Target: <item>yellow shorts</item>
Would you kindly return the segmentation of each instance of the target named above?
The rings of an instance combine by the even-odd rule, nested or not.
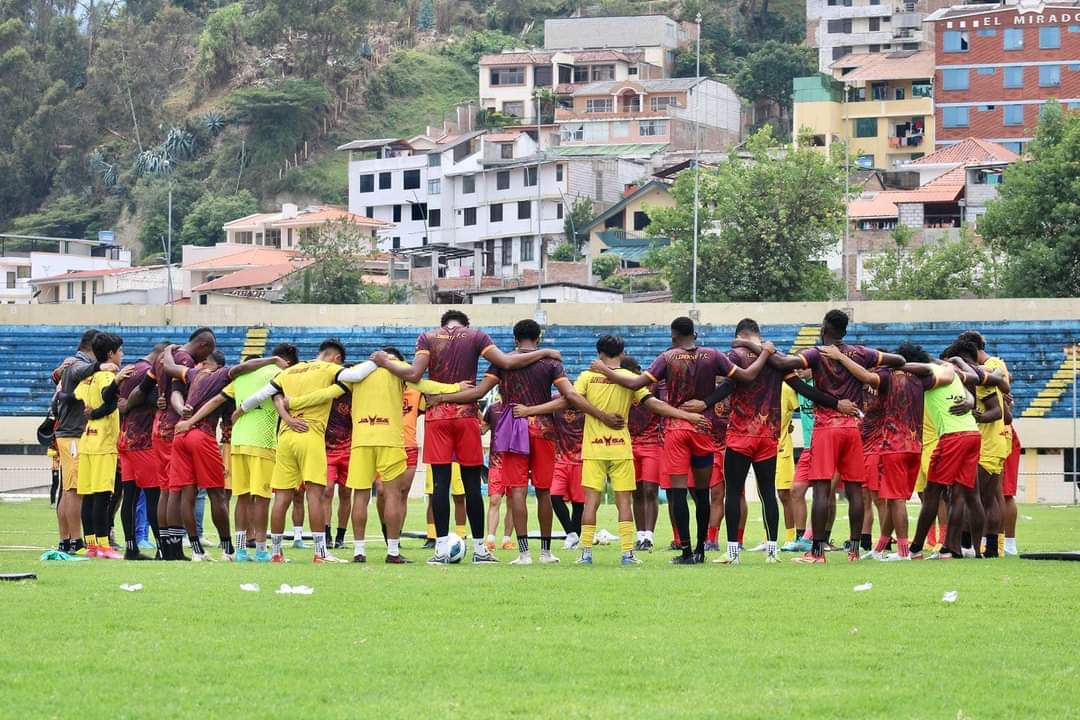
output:
[[[775,483],[776,490],[788,490],[792,489],[795,472],[795,463],[793,455],[778,455],[776,460]]]
[[[915,492],[922,492],[926,489],[930,461],[937,444],[937,440],[931,443],[924,443],[922,450],[920,468],[915,487]]]
[[[451,488],[451,495],[460,496],[465,494],[461,473],[460,465],[457,463],[452,463]],[[427,465],[425,476],[425,494],[430,495],[433,493],[433,475],[431,465]]]
[[[327,460],[324,439],[322,435],[314,433],[295,433],[290,432],[280,435],[276,455],[276,461],[271,484],[272,490],[296,490],[306,482],[325,487],[327,481]]]
[[[79,459],[78,450],[79,438],[56,438],[57,448],[58,446],[62,481],[64,491],[76,490],[78,483],[78,467]]]
[[[78,455],[78,484],[77,491],[79,495],[87,495],[102,492],[110,492],[114,491],[118,459],[118,455],[114,454],[86,455]]]
[[[633,459],[603,460],[596,460],[584,459],[582,466],[582,486],[600,492],[604,490],[606,480],[610,478],[613,489],[617,492],[632,491],[636,490],[636,483]]]
[[[980,455],[979,462],[979,467],[990,475],[1002,475],[1006,458],[1002,457],[986,456]]]
[[[407,467],[407,457],[403,447],[381,446],[355,446],[351,449],[346,487],[356,490],[370,490],[377,475],[383,482],[395,480],[404,473]]]
[[[271,480],[274,474],[275,466],[275,459],[252,455],[232,453],[229,464],[232,491],[235,496],[250,495],[266,498],[271,498]]]
[[[223,443],[221,446],[221,450],[223,466],[224,489],[231,491],[232,487],[231,480],[231,444],[227,443]]]

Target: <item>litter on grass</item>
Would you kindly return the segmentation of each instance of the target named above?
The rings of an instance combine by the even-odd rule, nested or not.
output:
[[[943,602],[954,603],[958,598],[958,591],[946,591],[942,599]]]
[[[143,585],[139,583],[132,584],[124,583],[119,586],[121,590],[129,592],[134,592],[139,591],[143,589]]]
[[[253,592],[260,592],[260,585],[253,583],[247,583],[239,585],[242,591]]]
[[[863,592],[871,590],[873,586],[871,582],[867,582],[863,584],[858,585],[853,588],[854,592]]]
[[[278,594],[287,594],[312,595],[315,589],[307,586],[293,586],[283,583],[276,592]]]
[[[1023,516],[1022,516],[1025,521],[1030,521],[1034,519],[1032,518],[1034,517],[1025,515]]]

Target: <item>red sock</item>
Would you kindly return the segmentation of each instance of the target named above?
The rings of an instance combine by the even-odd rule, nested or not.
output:
[[[707,532],[707,542],[711,543],[715,543],[717,541],[719,526],[709,526]]]
[[[937,544],[937,532],[936,525],[932,524],[930,528],[927,536],[926,541],[928,545],[933,546]]]
[[[738,542],[740,545],[743,544],[744,538],[744,532],[745,532],[743,528],[740,528],[737,535]]]
[[[947,537],[948,526],[946,522],[945,524],[940,524],[938,533],[937,544],[942,545],[947,541]]]
[[[673,535],[673,540],[675,544],[681,546],[681,541],[679,535],[678,529],[673,527],[672,531]]]
[[[891,539],[890,536],[882,535],[878,539],[873,551],[880,553],[885,551],[888,546]]]
[[[906,538],[898,538],[897,542],[898,550],[898,555],[901,557],[908,557],[910,553],[909,552],[909,540]]]

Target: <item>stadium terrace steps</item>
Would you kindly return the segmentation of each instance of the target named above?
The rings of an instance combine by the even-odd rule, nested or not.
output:
[[[256,356],[261,356],[265,353],[270,332],[270,328],[263,326],[248,327],[241,352],[241,357]]]
[[[1080,352],[1080,344],[1064,348],[1064,357],[1053,374],[1022,414],[1023,417],[1047,417],[1068,393],[1076,379],[1073,354]],[[1061,403],[1061,416],[1071,413],[1071,403]],[[1080,363],[1080,357],[1075,362]]]

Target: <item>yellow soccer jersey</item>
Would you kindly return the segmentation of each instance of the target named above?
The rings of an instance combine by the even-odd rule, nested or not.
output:
[[[575,383],[575,390],[599,410],[627,418],[631,405],[636,405],[649,395],[647,388],[632,391],[612,382],[604,375],[587,370],[579,375]],[[633,458],[630,434],[627,425],[616,431],[591,416],[586,414],[582,446],[582,460],[617,460]],[[614,372],[634,376],[630,371],[620,368]]]
[[[276,387],[288,398],[299,397],[318,391],[326,389],[333,385],[342,369],[340,365],[316,360],[309,362],[301,362],[280,372],[271,382]],[[321,439],[325,432],[332,405],[332,399],[326,399],[320,402],[290,413],[297,419],[302,419],[308,426],[308,433]],[[285,423],[281,423],[279,430],[279,437],[293,432]]]
[[[778,456],[785,457],[793,455],[793,443],[789,429],[791,425],[794,411],[798,410],[800,406],[798,394],[784,382],[781,388],[781,412],[780,435],[778,442]]]
[[[102,418],[88,420],[85,430],[78,447],[80,454],[91,455],[114,454],[118,452],[117,447],[120,428],[120,418],[118,410]],[[103,405],[102,393],[104,389],[114,382],[115,374],[107,371],[98,371],[77,386],[74,395],[92,410]]]
[[[1011,453],[1011,436],[1003,418],[989,423],[979,423],[978,427],[981,435],[980,457],[987,458],[1005,458]],[[984,411],[986,400],[992,396],[996,396],[999,405],[1004,408],[1004,398],[999,388],[981,385],[976,388],[976,404],[979,411]],[[1007,369],[1002,361],[997,358],[990,358],[984,367],[989,371],[1000,369],[1003,373],[1007,373]]]

